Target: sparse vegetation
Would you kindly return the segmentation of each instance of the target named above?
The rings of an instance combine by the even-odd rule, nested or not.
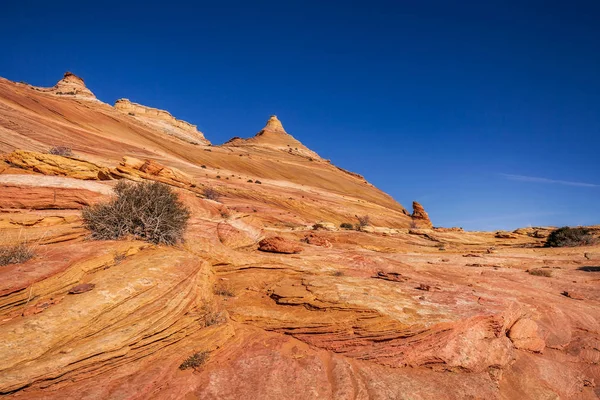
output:
[[[206,169],[207,168],[206,165],[201,165],[201,168]]]
[[[257,180],[253,183],[258,184],[262,184],[262,182],[258,180]]]
[[[232,288],[228,283],[224,282],[220,282],[219,284],[215,285],[213,292],[216,296],[217,295],[225,297],[234,297],[235,293]]]
[[[130,236],[153,243],[170,245],[183,241],[183,236],[190,214],[188,209],[178,200],[177,196],[170,187],[157,182],[151,182],[131,183],[119,182],[114,189],[116,196],[111,202],[85,207],[82,212],[84,226],[91,231],[91,238],[98,240],[112,240]]]
[[[202,351],[194,354],[186,359],[179,367],[180,370],[185,370],[191,368],[197,370],[209,359],[210,352],[206,351]]]
[[[35,253],[32,247],[24,243],[20,243],[15,245],[10,245],[0,246],[0,266],[3,266],[11,264],[17,264],[25,262],[34,257]]]
[[[581,227],[574,228],[566,226],[561,228],[557,229],[550,233],[545,243],[545,247],[573,247],[594,244],[594,238],[588,229]]]
[[[547,277],[551,277],[552,275],[552,271],[549,269],[529,269],[531,270],[527,270],[527,271],[530,275]]]
[[[116,250],[113,254],[113,261],[115,265],[117,265],[121,263],[126,257],[126,253],[124,252],[117,252]]]
[[[339,270],[333,272],[332,276],[336,277],[340,277],[345,275],[343,271]]]
[[[219,198],[219,193],[214,189],[210,187],[206,187],[203,191],[203,194],[206,199],[217,201]]]
[[[359,222],[359,224],[358,224],[360,228],[367,226],[370,224],[370,219],[369,215],[366,215],[362,216],[356,216]]]
[[[49,154],[62,156],[67,157],[72,157],[73,153],[71,148],[66,146],[55,146],[51,148],[50,148],[48,152]]]
[[[224,314],[218,308],[214,303],[205,303],[202,308],[204,312],[204,315],[202,321],[204,327],[215,325],[222,323],[225,319]]]
[[[354,227],[352,223],[345,222],[340,224],[340,228],[345,229],[351,230],[355,228]]]
[[[252,179],[248,179],[247,182],[249,183],[253,183],[253,180]]]
[[[313,224],[312,228],[313,230],[326,229],[324,225],[321,223],[316,223],[314,224]]]

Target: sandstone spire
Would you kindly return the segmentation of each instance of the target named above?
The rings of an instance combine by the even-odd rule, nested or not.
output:
[[[75,95],[79,97],[90,98],[95,99],[95,96],[86,86],[83,79],[72,73],[68,71],[66,71],[62,79],[52,88],[52,93],[59,95]]]
[[[256,135],[261,135],[267,132],[278,133],[282,133],[287,134],[287,133],[283,127],[282,123],[279,120],[276,115],[272,115],[267,122],[266,126]]]
[[[422,205],[415,201],[413,201],[413,209],[412,218],[414,225],[418,228],[432,228],[432,224],[427,213],[422,206]]]

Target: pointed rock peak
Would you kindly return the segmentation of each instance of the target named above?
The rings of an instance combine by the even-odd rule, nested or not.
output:
[[[63,77],[62,81],[76,83],[85,86],[84,80],[80,77],[76,75],[69,71],[66,71],[63,76]]]
[[[257,134],[260,135],[266,132],[282,133],[287,134],[287,133],[283,127],[282,123],[279,120],[276,115],[272,115],[267,122],[266,126]]]
[[[64,75],[62,79],[52,88],[52,93],[59,95],[68,95],[81,97],[86,98],[91,98],[95,99],[95,95],[85,86],[84,80],[71,72],[67,71]]]
[[[415,227],[420,228],[431,228],[432,224],[427,213],[424,209],[422,205],[415,201],[413,201],[413,208],[412,219]]]

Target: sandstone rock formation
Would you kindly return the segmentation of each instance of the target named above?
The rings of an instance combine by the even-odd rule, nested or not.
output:
[[[416,228],[432,228],[432,224],[427,213],[422,206],[422,205],[415,201],[413,201],[413,212],[411,217],[414,224]]]
[[[68,176],[74,178],[88,180],[107,180],[112,179],[109,169],[101,167],[91,162],[55,155],[29,151],[20,150],[16,150],[6,156],[5,160],[9,163],[16,166],[46,175]]]
[[[197,126],[175,118],[167,111],[145,106],[132,102],[124,98],[116,101],[114,107],[117,110],[155,127],[155,129],[159,129],[170,135],[181,139],[193,144],[199,144],[206,145],[211,143],[204,137],[203,133],[197,130]]]
[[[56,85],[50,88],[45,88],[32,86],[28,86],[37,91],[66,97],[70,97],[79,99],[96,100],[95,95],[85,86],[84,80],[71,72],[66,71],[62,79],[58,81]]]
[[[579,248],[543,248],[544,238],[527,229],[499,238],[495,232],[466,232],[459,229],[432,229],[425,211],[415,206],[414,220],[399,203],[360,178],[303,153],[286,150],[290,137],[274,119],[259,136],[239,145],[201,147],[173,138],[161,128],[98,101],[81,101],[75,96],[57,96],[0,79],[0,150],[7,161],[0,162],[0,246],[25,243],[34,249],[34,257],[23,263],[0,266],[0,396],[12,399],[294,399],[541,399],[596,399],[599,394],[600,295],[597,264],[600,244]],[[116,180],[98,180],[99,170],[115,179],[154,180],[171,186],[192,214],[183,244],[176,247],[156,246],[137,241],[91,241],[82,225],[80,207],[109,199]],[[42,152],[53,145],[71,144],[78,158],[53,158]],[[370,215],[370,226],[364,231],[337,229],[340,224],[354,221],[354,215]],[[552,269],[552,277],[529,275],[527,269]],[[208,187],[220,193],[216,200],[206,200],[202,190]],[[204,363],[185,370],[186,361],[200,358]],[[413,220],[424,225],[409,231]],[[283,253],[258,251],[260,246]],[[319,223],[328,229],[312,229]]]
[[[285,131],[282,124],[276,116],[272,115],[267,122],[264,128],[259,131],[254,137],[248,139],[234,138],[227,142],[224,146],[254,146],[269,147],[287,152],[292,155],[297,155],[314,160],[322,160],[320,156],[306,147],[292,136]]]
[[[302,247],[286,239],[281,237],[276,236],[260,240],[258,249],[261,251],[274,253],[291,254],[298,253],[302,251]]]

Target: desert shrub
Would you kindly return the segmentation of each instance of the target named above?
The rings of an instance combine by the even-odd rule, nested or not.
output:
[[[201,168],[206,169],[207,168],[206,165],[201,165]]]
[[[254,180],[250,179],[246,181],[249,183],[253,183],[253,181]]]
[[[196,370],[204,364],[209,358],[210,352],[206,351],[201,351],[203,352],[198,352],[187,358],[179,367],[180,370],[184,370],[187,369],[192,368]]]
[[[221,296],[226,297],[235,297],[235,293],[232,287],[228,283],[224,282],[221,282],[215,286],[213,290],[213,294]]]
[[[548,269],[531,269],[526,271],[531,275],[538,276],[551,277],[552,275],[552,271]]]
[[[262,182],[258,180],[257,180],[253,183],[258,184],[262,184]]]
[[[225,322],[225,316],[214,303],[205,303],[202,308],[204,313],[203,317],[201,321],[203,327],[207,327],[219,324]]]
[[[352,224],[350,223],[345,222],[340,224],[340,228],[344,229],[348,229],[350,230],[354,228]]]
[[[50,148],[48,152],[49,154],[62,156],[67,157],[72,157],[73,153],[71,148],[66,146],[55,146],[51,148]]]
[[[321,223],[316,223],[312,225],[312,228],[313,230],[326,229],[325,225]]]
[[[363,215],[365,216],[356,216],[359,222],[359,227],[364,227],[370,224],[370,217],[367,215]]]
[[[203,193],[206,199],[217,201],[219,198],[219,193],[215,190],[213,188],[207,187],[203,190]]]
[[[136,238],[157,244],[166,244],[171,245],[181,241],[190,215],[188,209],[178,200],[177,196],[170,187],[157,182],[151,182],[131,183],[119,182],[114,189],[116,195],[114,199],[109,202],[85,207],[82,212],[84,226],[91,231],[91,238],[99,240],[107,240],[118,239],[130,235]]]
[[[545,247],[571,247],[589,245],[594,242],[594,238],[588,229],[581,227],[572,228],[565,226],[550,233],[545,243]]]
[[[25,262],[34,257],[35,253],[32,247],[24,243],[20,243],[15,245],[10,245],[0,246],[0,266],[11,264],[17,264]]]

